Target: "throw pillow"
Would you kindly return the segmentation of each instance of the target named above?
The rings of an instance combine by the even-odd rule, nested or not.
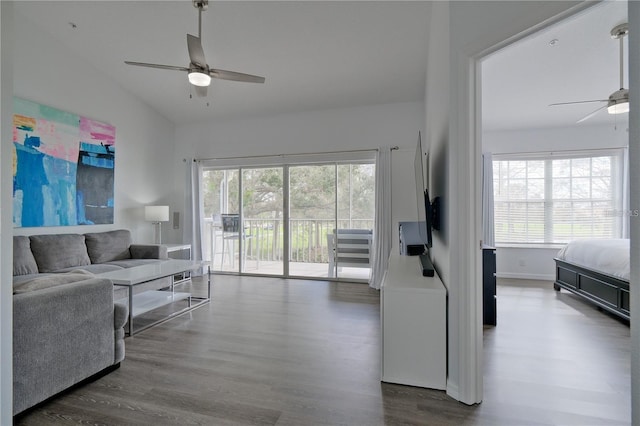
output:
[[[38,266],[31,250],[29,237],[25,236],[13,236],[13,276],[21,275],[36,274],[38,273]]]
[[[39,269],[40,273],[54,272],[61,269],[92,264],[91,263],[85,243],[85,236],[77,234],[53,234],[49,235],[34,235],[30,236],[31,248]]]
[[[129,248],[131,244],[131,235],[129,230],[115,230],[113,231],[94,233],[89,233],[85,234],[86,243],[88,254],[93,264],[126,259],[130,259],[131,256]]]

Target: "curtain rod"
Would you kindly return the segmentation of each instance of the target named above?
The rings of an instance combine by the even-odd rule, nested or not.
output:
[[[225,160],[245,159],[256,158],[274,158],[281,157],[279,158],[298,156],[322,155],[329,154],[354,153],[361,152],[375,152],[379,149],[359,149],[357,150],[331,151],[308,153],[279,154],[265,155],[243,156],[220,157],[210,158],[203,158],[193,159],[194,163],[196,161]],[[398,146],[394,146],[389,149],[393,150],[397,150],[400,148]],[[183,161],[187,161],[187,159],[183,159]]]

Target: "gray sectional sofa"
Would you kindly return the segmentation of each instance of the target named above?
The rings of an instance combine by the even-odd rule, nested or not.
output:
[[[45,274],[64,273],[76,270],[82,270],[95,274],[157,262],[168,258],[166,246],[151,244],[152,245],[133,244],[130,231],[125,229],[97,233],[36,235],[28,236],[13,236],[13,280],[14,290],[24,282]],[[166,279],[136,288],[137,291],[145,291],[152,287],[157,288],[166,287],[170,282]],[[116,299],[127,296],[126,290],[116,288]]]
[[[78,383],[117,367],[124,358],[124,328],[128,312],[126,304],[114,303],[114,287],[111,281],[93,274],[160,261],[167,258],[166,246],[131,244],[131,234],[127,229],[100,233],[14,236],[13,317],[13,416]],[[144,287],[162,288],[168,285],[168,280],[159,280]]]

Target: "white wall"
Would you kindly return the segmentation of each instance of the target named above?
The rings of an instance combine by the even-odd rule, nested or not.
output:
[[[0,425],[8,425],[12,423],[13,400],[12,395],[13,386],[12,377],[12,286],[4,284],[12,282],[12,211],[11,207],[12,184],[12,161],[11,148],[12,133],[11,129],[12,93],[13,86],[12,75],[12,30],[13,6],[11,2],[0,2],[0,284],[0,318]]]
[[[498,278],[523,279],[553,281],[555,278],[555,263],[553,259],[555,258],[560,249],[556,248],[504,247],[500,247],[496,249],[496,273]]]
[[[450,213],[450,183],[449,179],[450,167],[449,140],[449,95],[448,91],[449,79],[449,45],[448,38],[439,36],[447,33],[449,28],[449,5],[444,2],[435,2],[432,6],[429,40],[425,89],[425,140],[428,146],[429,156],[429,190],[431,198],[440,197],[440,231],[433,231],[433,246],[430,251],[431,259],[437,272],[445,286],[448,287],[450,278],[450,256],[449,243]]]
[[[583,150],[628,147],[628,137],[627,124],[623,122],[616,125],[579,125],[563,128],[529,129],[496,131],[484,131],[482,135],[483,139],[482,151],[497,154]],[[546,280],[554,280],[555,274],[555,265],[553,259],[559,250],[546,248],[521,248],[499,247],[496,254],[497,270],[498,277]]]
[[[460,379],[460,345],[457,340],[458,332],[458,315],[456,293],[458,285],[452,275],[451,265],[457,265],[458,259],[451,259],[451,240],[457,226],[457,219],[453,210],[455,189],[451,176],[457,175],[452,158],[452,146],[455,142],[450,139],[450,119],[451,113],[450,86],[456,78],[451,76],[450,51],[450,39],[442,35],[450,32],[450,5],[445,2],[435,2],[432,7],[430,27],[425,90],[425,139],[428,143],[429,159],[429,189],[431,197],[440,197],[440,230],[433,233],[433,245],[430,251],[431,259],[437,272],[448,291],[447,328],[448,332],[447,355],[447,393],[455,399],[461,399],[459,387]]]
[[[561,128],[531,129],[492,131],[484,131],[482,143],[483,152],[489,152],[495,154],[541,152],[600,149],[607,148],[618,148],[628,146],[628,124],[619,124],[618,126],[610,125],[579,125]]]
[[[418,132],[424,124],[424,109],[421,102],[400,103],[287,114],[265,118],[223,121],[211,123],[179,126],[176,130],[176,141],[180,148],[174,159],[175,174],[174,205],[184,205],[185,171],[184,158],[219,158],[239,156],[326,152],[336,152],[348,150],[374,149],[380,146],[399,146],[400,150],[392,151],[392,227],[396,230],[398,221],[416,220],[417,214],[413,161]],[[394,250],[398,242],[394,232]]]
[[[92,232],[112,229],[125,228],[132,230],[134,241],[151,242],[153,237],[152,226],[143,219],[143,205],[169,201],[173,177],[165,171],[172,168],[174,128],[173,124],[109,79],[98,70],[75,55],[52,37],[31,25],[23,16],[16,13],[14,23],[14,95],[23,98],[114,125],[116,129],[115,202],[114,225],[35,228],[16,228],[13,233],[25,235],[45,233]]]

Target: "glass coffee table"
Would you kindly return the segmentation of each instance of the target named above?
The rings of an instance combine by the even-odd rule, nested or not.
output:
[[[188,260],[171,259],[166,261],[103,273],[95,275],[110,279],[114,285],[128,288],[128,294],[126,298],[115,300],[119,302],[127,302],[129,307],[127,335],[131,336],[138,332],[192,310],[210,301],[211,293],[211,275],[209,262]],[[191,279],[180,279],[178,283],[174,278],[178,276],[185,277],[189,272],[206,267],[207,278],[207,297],[194,296],[188,292],[178,292],[174,290],[177,285],[182,285],[187,282],[191,283]],[[133,321],[135,317],[167,305],[184,300],[188,305],[185,307],[149,324],[134,330]],[[150,290],[133,295],[134,287],[161,278],[170,278],[170,286],[165,290]]]

